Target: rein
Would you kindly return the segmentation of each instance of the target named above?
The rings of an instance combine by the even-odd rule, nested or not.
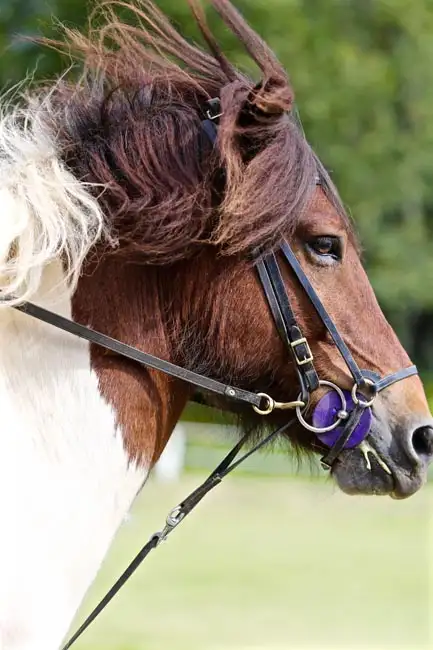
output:
[[[257,409],[263,404],[263,396],[225,384],[174,364],[121,342],[97,331],[82,325],[32,303],[27,302],[14,307],[19,311],[85,340],[105,348],[115,353],[151,368],[161,371],[173,377],[189,383],[197,387],[250,405]]]
[[[255,452],[282,433],[296,422],[296,417],[292,419],[270,434],[235,461],[236,457],[249,438],[248,434],[242,437],[216,468],[201,485],[192,492],[178,505],[169,512],[164,528],[160,531],[153,534],[107,593],[64,646],[61,650],[68,650],[72,645],[84,632],[109,603],[141,564],[148,554],[162,542],[166,540],[169,535],[201,501],[205,495],[220,483],[222,479],[235,469]]]
[[[396,382],[417,374],[416,365],[405,368],[382,378],[377,373],[360,369],[288,243],[284,241],[280,247],[280,253],[296,277],[344,360],[353,379],[352,391],[346,391],[329,381],[320,379],[315,368],[313,354],[292,309],[275,252],[256,259],[256,270],[278,332],[294,362],[300,388],[298,399],[288,402],[278,402],[266,393],[254,393],[209,378],[137,349],[101,333],[28,302],[13,307],[19,311],[134,361],[191,384],[196,387],[251,406],[258,415],[267,416],[276,409],[295,411],[295,416],[235,460],[250,436],[246,433],[204,482],[168,514],[164,528],[160,532],[154,533],[113,586],[61,650],[68,650],[107,605],[153,549],[157,547],[221,480],[259,449],[284,432],[298,421],[304,428],[313,431],[328,451],[321,461],[324,470],[330,470],[342,451],[360,445],[369,433],[372,417],[371,407],[378,393]],[[207,104],[201,130],[214,147],[217,137],[217,122],[222,113],[219,99],[212,99]],[[323,386],[331,388],[317,403],[312,414],[312,423],[306,421],[304,415],[309,408],[311,394]],[[334,406],[330,406],[329,395],[334,399]]]

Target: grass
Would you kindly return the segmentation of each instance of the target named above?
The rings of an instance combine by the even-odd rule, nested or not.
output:
[[[364,647],[377,650],[387,648],[422,649],[433,648],[431,586],[433,577],[430,566],[433,544],[430,534],[433,517],[433,484],[408,501],[400,502],[378,498],[355,498],[342,495],[329,483],[321,479],[234,476],[225,480],[173,534],[169,541],[155,551],[77,645],[77,650],[274,650],[309,648],[331,649]],[[79,620],[108,588],[152,532],[161,528],[166,512],[195,486],[204,476],[188,473],[177,484],[166,486],[150,481],[138,501],[131,517],[122,529],[80,614]]]

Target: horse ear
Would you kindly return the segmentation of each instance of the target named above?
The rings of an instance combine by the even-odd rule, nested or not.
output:
[[[252,89],[248,96],[245,108],[248,112],[255,114],[256,117],[268,120],[274,118],[278,118],[292,109],[294,102],[294,94],[292,89],[286,78],[275,77],[271,77],[260,82]]]

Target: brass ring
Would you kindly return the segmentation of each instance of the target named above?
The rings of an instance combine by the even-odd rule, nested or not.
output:
[[[354,403],[363,407],[366,408],[372,405],[377,395],[377,392],[375,392],[372,398],[368,401],[363,400],[358,398],[356,394],[358,388],[358,384],[356,383],[352,386],[351,395]],[[364,383],[371,386],[375,386],[375,382],[367,378],[364,378]]]
[[[268,395],[264,393],[257,393],[258,396],[262,398],[267,400],[268,405],[266,409],[261,409],[253,404],[253,408],[255,412],[261,415],[268,415],[274,410],[275,404],[274,400]]]

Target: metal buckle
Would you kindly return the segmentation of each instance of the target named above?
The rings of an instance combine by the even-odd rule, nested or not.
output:
[[[306,364],[312,362],[314,358],[308,343],[307,339],[304,337],[294,341],[290,343],[291,346],[294,351],[295,358],[298,365],[301,366]],[[301,345],[304,345],[306,349],[305,353],[306,357],[302,359],[299,358],[296,348]]]
[[[219,119],[223,114],[221,107],[221,103],[219,98],[214,98],[207,101],[206,103],[208,107],[205,113],[206,118],[212,121]]]

